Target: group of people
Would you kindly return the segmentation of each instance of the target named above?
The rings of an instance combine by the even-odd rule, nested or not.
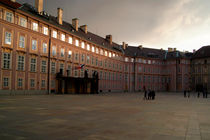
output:
[[[155,98],[155,91],[153,90],[148,90],[148,92],[145,88],[144,93],[144,100],[154,100]]]
[[[198,90],[197,98],[201,97],[200,96],[200,91],[203,95],[203,98],[207,98],[208,94],[207,90],[203,89],[205,90],[199,91]],[[189,91],[185,90],[184,91],[184,95],[185,99],[187,96],[189,99],[190,95],[190,91],[188,90]]]

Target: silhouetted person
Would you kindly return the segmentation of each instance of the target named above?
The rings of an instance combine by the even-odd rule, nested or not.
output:
[[[203,98],[205,98],[205,90],[203,88],[202,92],[203,94]]]
[[[199,98],[200,96],[200,92],[198,91],[197,97]]]
[[[149,101],[152,97],[152,95],[150,94],[152,94],[150,89],[148,92],[148,99]]]
[[[144,93],[144,98],[142,99],[147,100],[147,90],[145,90]]]
[[[186,90],[184,90],[184,96],[186,99]]]
[[[151,90],[152,100],[156,99],[155,98],[155,91],[153,90],[152,92]]]

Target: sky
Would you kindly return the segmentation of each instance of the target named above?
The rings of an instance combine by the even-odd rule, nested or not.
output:
[[[80,26],[85,24],[88,25],[88,31],[92,32],[103,37],[110,34],[113,36],[113,41],[119,44],[125,42],[131,46],[137,46],[141,45],[145,47],[161,49],[176,48],[181,51],[193,51],[193,49],[198,50],[201,46],[210,45],[210,7],[209,9],[210,1],[208,0],[44,0],[44,9],[49,15],[57,16],[57,9],[58,7],[63,9],[63,19],[71,24],[72,18],[78,18]],[[17,2],[24,3],[26,2],[34,6],[35,0],[16,0]]]

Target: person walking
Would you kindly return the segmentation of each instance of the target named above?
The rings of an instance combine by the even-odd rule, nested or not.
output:
[[[188,90],[188,99],[190,96],[190,90]]]
[[[186,98],[186,90],[184,90],[184,98]]]

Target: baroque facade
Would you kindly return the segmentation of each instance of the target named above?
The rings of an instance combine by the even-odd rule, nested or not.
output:
[[[191,85],[192,81],[191,64],[192,53],[177,51],[174,47],[167,50],[146,48],[141,46],[129,46],[123,42],[122,45],[113,42],[112,35],[108,35],[104,38],[88,31],[87,25],[79,26],[79,19],[72,19],[72,23],[65,22],[62,18],[63,14],[63,10],[58,8],[57,17],[52,16],[43,11],[43,0],[35,0],[35,8],[27,3],[22,5],[12,0],[0,0],[0,56],[1,60],[0,67],[0,93],[43,93],[56,92],[58,87],[56,77],[56,73],[62,71],[63,75],[71,77],[84,77],[84,68],[88,73],[88,77],[91,77],[94,72],[98,72],[99,78],[99,92],[106,92],[140,91],[144,88],[160,91],[181,91],[192,88]],[[83,69],[77,69],[80,65],[84,65]]]

